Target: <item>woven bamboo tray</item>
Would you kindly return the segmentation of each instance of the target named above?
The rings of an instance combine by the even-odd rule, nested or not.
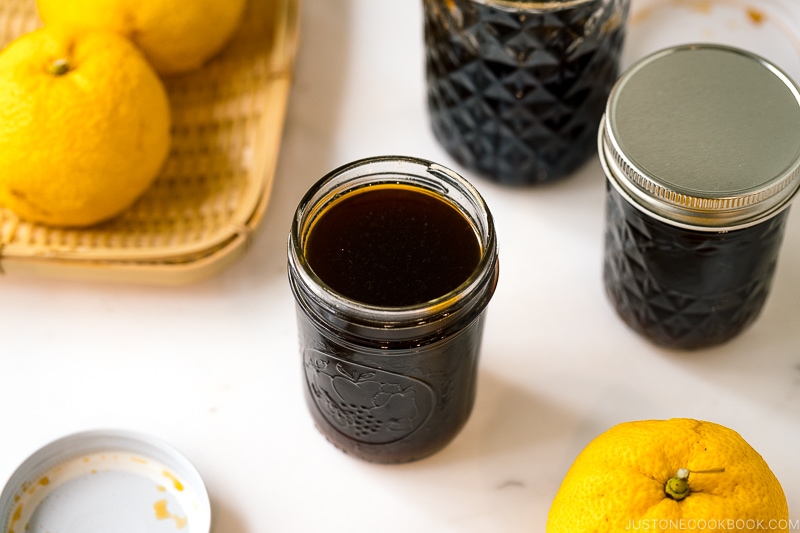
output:
[[[298,37],[299,0],[249,0],[240,28],[222,52],[197,71],[164,79],[172,108],[172,146],[167,161],[152,186],[133,206],[111,221],[85,229],[57,229],[21,220],[12,212],[0,207],[0,271],[8,277],[17,273],[75,278],[162,284],[185,284],[205,278],[227,267],[246,250],[250,235],[262,219],[271,191],[281,139]],[[0,47],[40,25],[34,0],[0,0]]]

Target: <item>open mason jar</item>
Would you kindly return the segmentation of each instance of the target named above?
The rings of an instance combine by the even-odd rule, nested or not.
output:
[[[452,440],[467,421],[474,403],[478,360],[486,309],[495,289],[498,273],[497,243],[492,216],[476,189],[454,172],[432,162],[406,157],[379,157],[353,162],[329,173],[309,190],[298,206],[289,237],[287,273],[295,299],[307,405],[317,427],[329,441],[347,453],[372,462],[393,463],[416,460],[436,452]]]

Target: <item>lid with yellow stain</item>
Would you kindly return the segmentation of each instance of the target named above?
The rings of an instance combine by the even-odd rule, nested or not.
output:
[[[174,448],[150,436],[124,431],[98,431],[73,434],[46,445],[31,456],[14,472],[0,495],[0,533],[20,533],[42,531],[58,531],[62,533],[209,533],[211,520],[210,504],[203,480],[192,464]]]

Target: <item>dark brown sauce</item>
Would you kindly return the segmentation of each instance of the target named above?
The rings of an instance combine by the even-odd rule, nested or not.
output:
[[[348,298],[371,306],[398,307],[420,304],[441,297],[464,283],[475,270],[480,260],[481,248],[472,225],[454,206],[422,190],[405,186],[390,185],[372,187],[346,195],[323,212],[312,228],[305,245],[305,255],[312,270],[328,287]]]

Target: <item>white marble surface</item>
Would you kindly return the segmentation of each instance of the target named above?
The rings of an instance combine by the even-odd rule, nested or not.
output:
[[[764,457],[784,486],[793,519],[800,518],[800,318],[800,212],[791,214],[771,297],[756,325],[724,347],[686,354],[654,348],[620,323],[604,296],[600,275],[603,217],[603,176],[596,160],[562,183],[534,189],[505,189],[463,171],[480,190],[495,214],[501,248],[501,278],[489,310],[474,413],[462,433],[443,451],[428,459],[401,466],[378,466],[351,459],[330,446],[315,430],[304,405],[292,299],[285,274],[285,243],[292,211],[310,184],[336,166],[361,157],[393,153],[420,156],[460,169],[433,140],[426,118],[422,39],[422,5],[417,0],[302,0],[302,38],[277,177],[269,209],[247,255],[225,272],[199,284],[176,288],[81,283],[22,277],[0,277],[0,483],[36,448],[66,434],[90,428],[114,427],[147,432],[168,441],[184,452],[203,474],[212,500],[215,533],[379,531],[494,532],[543,531],[549,504],[572,460],[591,438],[618,422],[646,418],[691,417],[719,422],[740,432]],[[730,42],[765,54],[800,80],[800,60],[792,0],[758,0],[758,9],[770,15],[759,23],[747,13],[746,1],[634,1],[625,64],[658,47],[694,40]]]

